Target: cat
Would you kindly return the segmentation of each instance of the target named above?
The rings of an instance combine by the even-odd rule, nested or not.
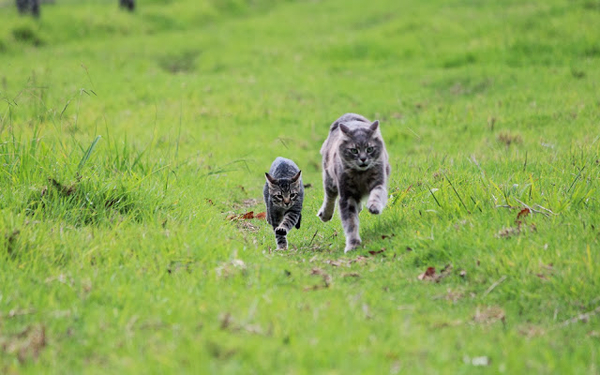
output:
[[[345,252],[351,251],[361,244],[361,239],[359,235],[359,219],[358,215],[362,208],[362,202],[366,197],[366,206],[371,214],[380,214],[387,203],[387,184],[391,170],[385,145],[379,127],[379,121],[371,122],[361,115],[349,113],[342,116],[331,125],[328,137],[323,144],[320,152],[323,157],[323,182],[325,194],[323,204],[317,215],[324,222],[331,220],[335,207],[335,201],[339,194],[339,209],[346,240]]]
[[[280,157],[277,157],[272,164],[268,173],[265,173],[266,181],[263,191],[266,207],[267,221],[273,228],[276,238],[277,249],[282,250],[287,249],[288,245],[287,240],[287,234],[293,227],[300,228],[301,220],[301,216],[304,194],[304,188],[301,177],[301,171],[295,163],[291,160]]]

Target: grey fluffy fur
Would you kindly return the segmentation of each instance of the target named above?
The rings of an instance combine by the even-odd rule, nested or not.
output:
[[[277,249],[287,249],[287,234],[293,227],[300,228],[304,191],[301,176],[301,172],[297,165],[291,160],[280,157],[277,157],[271,166],[269,172],[265,174],[266,180],[263,192],[266,206],[267,218],[268,223],[272,226],[275,233]]]
[[[323,204],[317,215],[324,223],[331,220],[334,212],[336,199],[339,195],[339,203],[340,214],[346,239],[345,253],[352,250],[361,244],[361,239],[359,233],[359,219],[358,215],[362,208],[361,202],[366,198],[366,206],[371,214],[380,214],[387,203],[387,184],[391,169],[388,160],[388,156],[380,130],[378,121],[371,122],[361,115],[349,113],[342,116],[331,125],[329,135],[323,144],[321,151],[323,158],[323,180],[325,195]]]

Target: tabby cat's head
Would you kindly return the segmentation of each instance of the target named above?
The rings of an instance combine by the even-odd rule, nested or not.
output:
[[[379,162],[382,153],[384,149],[384,145],[377,130],[379,125],[379,121],[375,121],[370,125],[360,126],[351,128],[343,124],[340,124],[340,130],[344,136],[341,141],[339,148],[339,153],[344,164],[349,168],[361,171],[367,170]]]
[[[290,179],[284,178],[277,179],[273,177],[268,173],[265,173],[268,186],[269,194],[273,203],[277,206],[284,208],[288,208],[294,205],[301,195],[301,191],[303,187],[300,177],[301,177],[301,170],[297,174]]]

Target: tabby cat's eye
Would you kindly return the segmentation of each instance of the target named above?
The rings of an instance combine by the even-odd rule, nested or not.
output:
[[[294,198],[297,196],[297,193],[291,193],[290,197],[293,199]]]
[[[366,152],[370,154],[374,151],[374,148],[372,147],[367,147]]]
[[[273,196],[275,197],[274,198],[278,200],[282,200],[283,198],[281,194],[277,194]]]
[[[357,155],[359,152],[357,148],[350,148],[350,152],[354,155]]]

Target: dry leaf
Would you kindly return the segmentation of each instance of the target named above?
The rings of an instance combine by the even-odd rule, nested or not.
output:
[[[47,342],[46,343],[45,327],[41,325],[39,326],[29,326],[21,332],[13,336],[6,339],[6,341],[2,342],[0,346],[0,350],[2,350],[9,354],[16,354],[19,362],[23,363],[29,359],[37,359],[41,350],[46,346]]]
[[[528,208],[523,208],[518,214],[516,218],[516,220],[518,220],[529,215],[531,212],[532,211]]]
[[[435,268],[433,267],[428,267],[425,272],[419,275],[418,278],[420,280],[434,280],[435,270]]]
[[[358,257],[349,261],[350,265],[352,263],[358,262],[356,263],[364,263],[369,259],[366,257],[362,256],[358,256]]]
[[[447,264],[441,271],[439,275],[437,276],[435,281],[438,282],[443,278],[444,278],[450,275],[453,268],[452,264]]]
[[[496,233],[495,237],[500,238],[509,238],[514,236],[520,234],[520,227],[507,227],[509,228],[505,228],[501,229],[498,233]]]
[[[504,310],[500,307],[492,306],[493,307],[488,307],[482,310],[478,307],[475,314],[473,318],[474,322],[487,325],[494,323],[501,320],[504,324],[506,318]]]
[[[374,250],[369,251],[369,254],[374,255],[376,255],[384,252],[385,250],[385,248],[380,248],[382,249],[378,251],[374,251]]]
[[[313,268],[311,272],[311,275],[320,276],[322,277],[324,284],[325,288],[329,286],[332,279],[330,275],[325,272],[324,270],[317,268]]]
[[[429,281],[440,282],[440,280],[450,275],[451,274],[452,266],[451,264],[447,264],[440,272],[436,274],[436,271],[434,267],[428,267],[426,271],[422,274],[418,276],[418,280]]]
[[[230,221],[237,220],[246,220],[257,219],[262,220],[266,218],[266,212],[262,212],[255,215],[253,211],[250,211],[244,214],[231,214],[226,217],[226,219]]]

